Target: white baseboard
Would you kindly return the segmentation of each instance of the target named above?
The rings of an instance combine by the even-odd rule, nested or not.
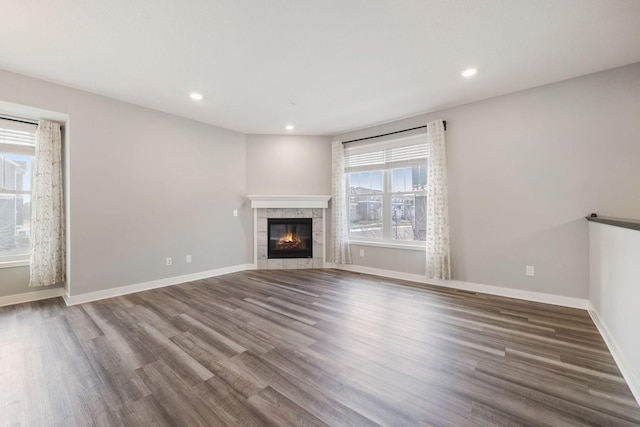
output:
[[[584,299],[555,295],[454,280],[428,280],[425,276],[388,270],[379,269],[363,266],[326,263],[326,268],[331,268],[384,277],[405,280],[419,283],[513,298],[587,310],[613,357],[636,400],[640,403],[640,381],[618,347],[613,337],[595,309],[588,300]],[[0,307],[62,296],[67,305],[74,305],[173,285],[246,270],[253,270],[257,268],[256,264],[243,264],[239,265],[124,286],[106,290],[70,296],[66,293],[65,288],[46,289],[32,292],[0,297]]]
[[[328,263],[327,267],[360,273],[404,280],[463,290],[538,302],[587,310],[600,334],[605,342],[624,378],[637,402],[640,406],[640,379],[635,373],[634,369],[626,360],[623,353],[620,349],[606,326],[589,300],[585,299],[554,295],[522,290],[512,289],[469,282],[452,280],[448,281],[427,279],[425,276],[380,269],[362,266]]]
[[[57,297],[64,297],[65,293],[65,289],[61,287],[50,289],[46,289],[30,292],[0,297],[0,307],[11,305],[24,303]]]
[[[253,270],[257,268],[256,264],[243,264],[233,266],[135,284],[99,291],[69,296],[64,287],[8,296],[0,298],[0,306],[9,305],[55,297],[62,296],[67,305],[74,305],[133,293],[187,282],[247,270]],[[388,270],[379,269],[363,266],[326,263],[325,268],[331,268],[404,280],[462,290],[482,293],[544,303],[582,309],[590,309],[589,300],[576,298],[501,287],[454,280],[427,280],[425,276]]]
[[[412,274],[349,264],[342,264],[328,263],[326,267],[366,274],[398,279],[462,290],[531,301],[574,308],[584,309],[588,309],[589,303],[588,299],[583,299],[529,291],[455,280],[442,280],[428,279],[422,275]]]
[[[640,379],[636,374],[631,364],[629,364],[623,354],[609,330],[604,323],[593,305],[590,302],[588,312],[614,359],[633,395],[640,406]]]
[[[64,295],[63,297],[67,305],[74,305],[120,296],[137,292],[159,288],[202,279],[251,269],[254,264],[242,264],[239,265],[184,275],[129,285],[93,292],[76,295]]]

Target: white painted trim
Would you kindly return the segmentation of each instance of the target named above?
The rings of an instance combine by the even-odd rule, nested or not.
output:
[[[397,243],[382,241],[374,241],[354,240],[350,240],[349,243],[350,245],[359,246],[363,246],[378,247],[394,249],[407,250],[419,251],[426,252],[426,247],[423,242],[422,245],[414,244],[407,244]]]
[[[124,295],[168,286],[217,276],[252,269],[253,264],[242,264],[223,268],[167,278],[103,290],[76,295],[68,295],[64,298],[67,305],[75,305],[105,299]]]
[[[26,260],[20,260],[4,261],[0,261],[0,269],[7,268],[22,267],[26,267],[30,266],[30,260],[28,259]]]
[[[331,196],[315,195],[248,195],[247,197],[251,202],[251,208],[255,209],[260,208],[328,208],[328,202]]]
[[[253,225],[253,254],[254,252],[253,260],[253,264],[257,266],[258,264],[258,260],[257,237],[258,229],[257,231],[258,220],[257,209],[253,209],[253,220],[254,218]]]
[[[42,119],[60,123],[62,125],[64,125],[69,116],[67,114],[24,105],[0,101],[0,112],[7,115],[21,117],[30,120],[38,121]]]
[[[39,290],[37,291],[24,293],[0,297],[0,307],[24,303],[46,299],[58,297],[65,295],[65,290],[61,287],[56,288]]]
[[[613,337],[593,306],[588,300],[480,284],[461,281],[427,280],[425,276],[413,274],[380,269],[363,266],[326,263],[326,268],[331,268],[354,272],[404,280],[462,290],[482,293],[587,310],[614,359],[636,400],[640,405],[640,381],[636,376],[617,345]],[[257,269],[257,263],[234,266],[174,277],[125,286],[106,290],[71,296],[66,293],[64,288],[47,289],[39,291],[0,297],[0,307],[62,296],[68,306],[144,291],[241,271]]]
[[[640,378],[637,377],[633,368],[627,361],[612,335],[601,318],[593,305],[589,302],[588,312],[592,320],[606,344],[625,380],[638,404],[640,405]]]
[[[72,228],[71,201],[72,194],[71,181],[72,166],[71,157],[71,120],[68,116],[64,125],[63,159],[64,194],[65,228],[65,259],[66,266],[64,287],[66,291],[65,295],[69,294],[71,290],[71,279],[72,273],[71,264],[72,266],[71,237]]]
[[[427,280],[425,276],[355,265],[344,265],[326,262],[325,267],[391,278],[444,287],[544,303],[588,310],[593,309],[588,300],[576,298],[500,287],[454,280]],[[74,305],[128,294],[187,282],[241,271],[257,269],[257,263],[249,263],[184,275],[124,286],[105,290],[70,296],[61,288],[0,297],[0,306],[20,303],[61,296],[65,299],[66,305]]]
[[[327,241],[327,236],[328,232],[326,224],[327,210],[323,208],[322,213],[322,228],[323,226],[322,235],[323,248],[322,261],[322,268],[325,268],[327,263],[326,259],[327,247],[326,243]]]
[[[364,266],[328,263],[326,267],[367,274],[410,281],[461,290],[475,292],[524,300],[587,310],[589,306],[589,301],[585,299],[549,294],[482,284],[455,280],[442,280],[428,279],[422,275],[413,274],[373,268]]]

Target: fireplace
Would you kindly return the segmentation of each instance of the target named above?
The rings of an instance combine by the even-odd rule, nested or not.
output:
[[[326,223],[326,210],[331,196],[309,195],[251,195],[247,198],[251,201],[254,219],[254,252],[255,268],[261,270],[325,268],[326,251]],[[270,245],[268,219],[305,219],[311,218],[310,242],[311,250],[304,258],[269,258],[269,249]]]
[[[268,228],[268,259],[289,258],[313,258],[312,247],[313,247],[312,218],[270,218],[267,220]]]

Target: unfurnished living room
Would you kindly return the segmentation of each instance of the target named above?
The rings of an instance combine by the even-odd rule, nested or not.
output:
[[[150,1],[0,1],[0,426],[640,426],[640,107],[640,0],[536,0]]]

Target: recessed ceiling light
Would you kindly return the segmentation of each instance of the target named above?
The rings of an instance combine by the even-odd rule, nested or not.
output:
[[[473,76],[477,73],[477,69],[475,68],[468,68],[461,73],[462,76],[466,78],[469,78]]]
[[[295,129],[296,128],[292,125],[286,125],[285,128],[286,130],[291,131]]]
[[[199,93],[195,92],[191,92],[189,95],[192,100],[196,100],[198,101],[203,99],[203,95]]]

